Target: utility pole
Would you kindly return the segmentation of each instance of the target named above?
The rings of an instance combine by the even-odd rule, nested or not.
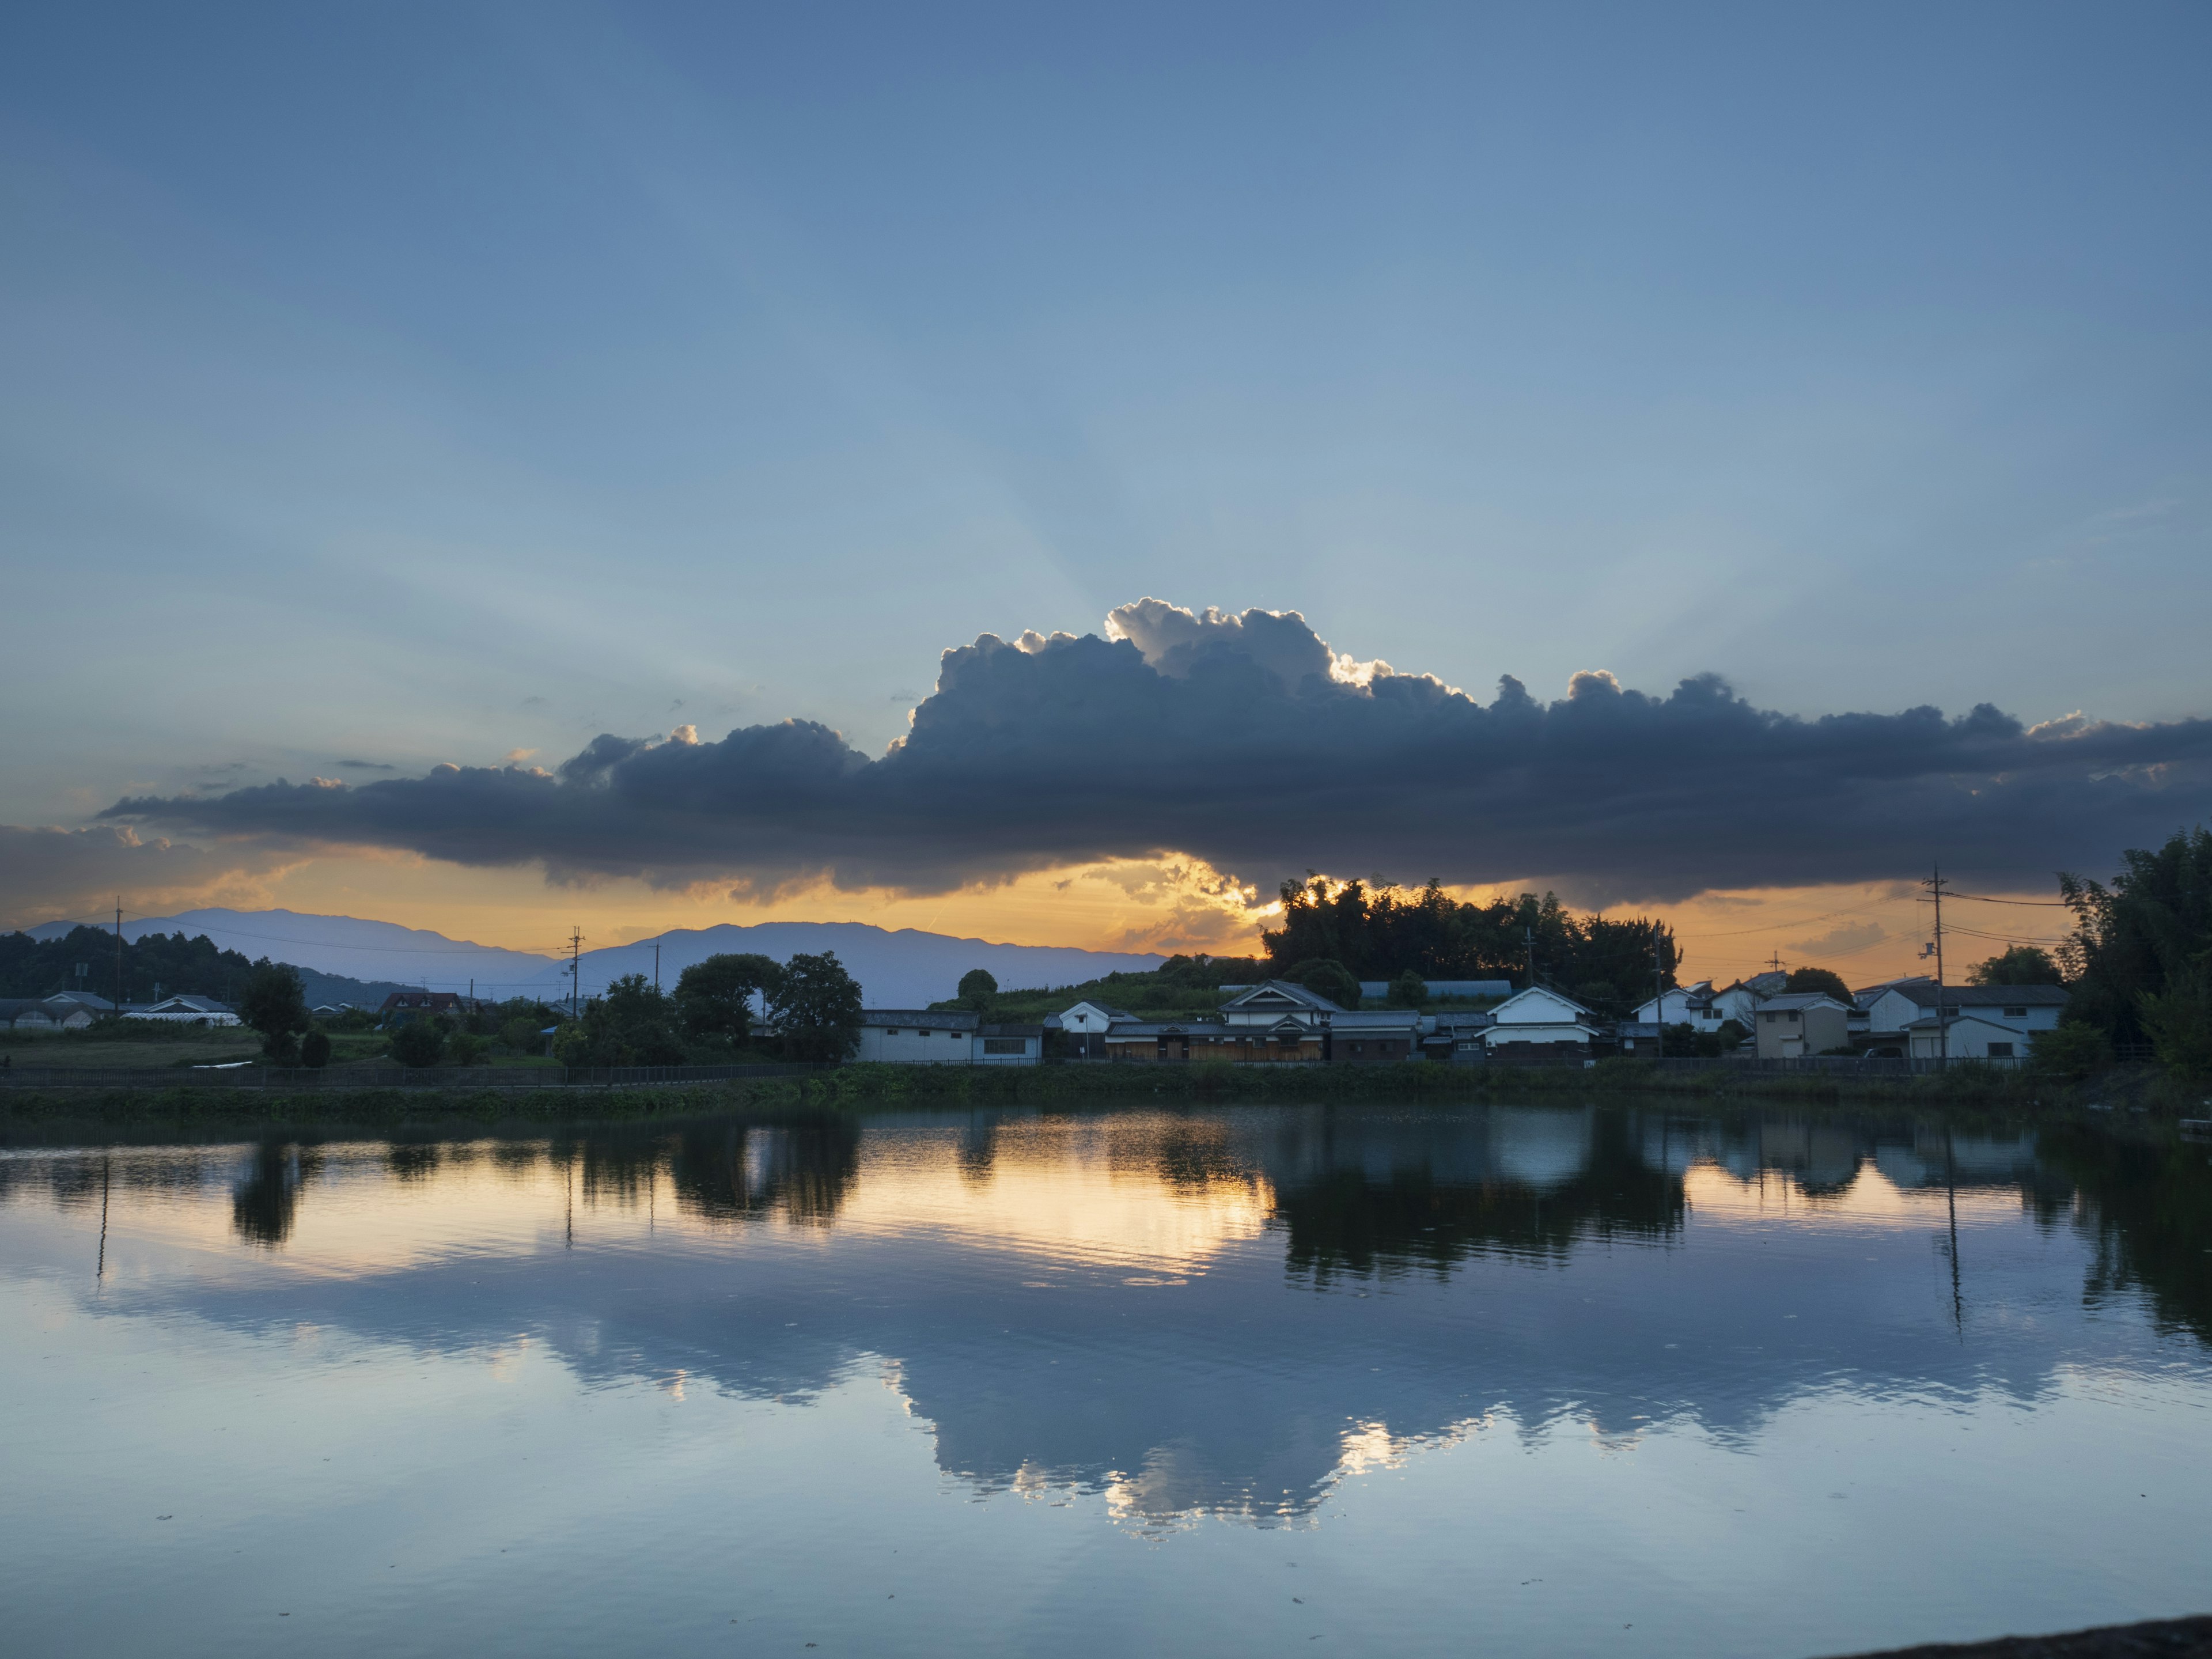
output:
[[[1939,1031],[1939,1069],[1948,1070],[1948,1012],[1945,978],[1941,908],[1942,896],[1945,883],[1937,863],[1932,866],[1931,878],[1923,884],[1933,895],[1935,908],[1934,936],[1936,964],[1937,1016]]]
[[[571,1017],[573,1021],[580,1017],[580,931],[572,927],[572,1007]]]
[[[1534,963],[1533,924],[1524,924],[1526,940],[1528,982],[1529,988],[1534,988],[1535,982]]]
[[[118,895],[115,911],[116,944],[116,988],[113,1012],[118,1018],[121,1017],[124,1003],[124,942],[121,930],[122,920],[122,907]]]
[[[1656,1033],[1655,1056],[1664,1058],[1664,971],[1662,953],[1661,925],[1655,914],[1652,924],[1653,934],[1655,975],[1655,1029]]]
[[[1781,972],[1782,966],[1778,951],[1771,955],[1770,962],[1770,971]]]

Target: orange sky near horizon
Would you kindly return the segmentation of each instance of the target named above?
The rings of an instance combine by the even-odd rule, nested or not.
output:
[[[206,904],[359,916],[432,930],[452,938],[548,955],[565,954],[570,928],[581,929],[585,949],[623,944],[675,929],[782,921],[856,921],[1015,944],[1132,951],[1255,954],[1279,908],[1273,894],[1229,880],[1196,860],[1118,861],[1024,875],[999,884],[927,896],[817,886],[761,902],[738,902],[722,887],[665,892],[629,879],[570,888],[547,885],[536,868],[472,869],[398,854],[344,850],[307,855],[257,875],[239,874],[198,895],[123,896],[126,915],[160,915]],[[1917,883],[1910,880],[1709,892],[1676,903],[1610,906],[1609,914],[1657,914],[1674,928],[1685,952],[1685,978],[1726,982],[1771,964],[1829,966],[1854,986],[1929,969],[1920,956],[1932,919]],[[1946,907],[1947,965],[1953,975],[2015,942],[2051,944],[2067,930],[2063,911],[1963,899]],[[1450,890],[1468,900],[1545,889],[1538,879]],[[1990,896],[2049,903],[2051,892]]]

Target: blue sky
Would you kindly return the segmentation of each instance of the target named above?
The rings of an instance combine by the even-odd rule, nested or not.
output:
[[[0,823],[77,823],[123,793],[311,775],[349,757],[398,768],[573,753],[592,736],[811,717],[878,753],[933,681],[939,653],[986,631],[1090,630],[1127,600],[1299,610],[1330,646],[1487,695],[1501,672],[1552,698],[1583,668],[1656,690],[1712,670],[1760,707],[1802,714],[1992,702],[2032,723],[2073,711],[2129,721],[2203,714],[2212,349],[2203,8],[1253,9],[571,8],[16,8],[0,26],[0,528],[15,629],[1,664]]]

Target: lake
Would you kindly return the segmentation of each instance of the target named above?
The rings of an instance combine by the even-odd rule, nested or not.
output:
[[[1802,1656],[2207,1611],[2212,1601],[2212,1152],[2135,1121],[2031,1125],[1843,1110],[1690,1113],[1603,1100],[1578,1107],[1338,1107],[726,1118],[447,1137],[328,1134],[193,1146],[11,1146],[0,1158],[0,1583],[11,1654],[1552,1654]]]

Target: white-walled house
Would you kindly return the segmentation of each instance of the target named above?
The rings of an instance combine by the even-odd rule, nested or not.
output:
[[[1042,1025],[987,1024],[974,1012],[947,1010],[864,1010],[856,1060],[884,1063],[927,1065],[1036,1065],[1042,1060]]]
[[[1907,1028],[1905,1034],[1912,1060],[1949,1059],[1953,1060],[1969,1060],[2005,1065],[2022,1064],[2029,1054],[2030,1036],[2014,1026],[1985,1018],[1978,1014],[1953,1014],[1946,1033],[1933,1013]]]
[[[1563,993],[1535,986],[1516,994],[1488,1012],[1491,1022],[1480,1033],[1486,1049],[1493,1055],[1545,1050],[1561,1053],[1575,1050],[1584,1051],[1602,1035],[1595,1012]]]
[[[1646,999],[1632,1014],[1635,1023],[1648,1024],[1653,1022],[1655,1005],[1663,1002],[1662,1023],[1670,1025],[1687,1024],[1697,1032],[1715,1033],[1728,1019],[1734,1018],[1749,1032],[1753,1027],[1753,1014],[1760,1000],[1758,994],[1741,981],[1717,991],[1709,980],[1687,987],[1668,988],[1662,999]]]
[[[2070,994],[2063,988],[2049,986],[1948,986],[1942,992],[1942,1006],[1955,1024],[1965,1016],[2009,1028],[2021,1036],[2056,1028]],[[1868,1017],[1868,1035],[1897,1036],[1926,1020],[1932,1022],[1938,1011],[1938,989],[1931,979],[1916,977],[1890,981],[1858,992],[1854,999]]]
[[[1048,1028],[1062,1030],[1072,1053],[1080,1058],[1106,1059],[1105,1035],[1115,1020],[1129,1021],[1136,1016],[1105,1005],[1086,1000],[1077,1003],[1045,1021]]]

